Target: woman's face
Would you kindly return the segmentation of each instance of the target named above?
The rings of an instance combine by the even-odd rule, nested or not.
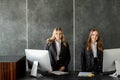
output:
[[[56,41],[57,41],[61,40],[62,36],[63,36],[62,31],[58,31],[60,30],[56,31],[55,36]]]
[[[97,42],[98,38],[98,32],[97,31],[93,31],[91,35],[91,39],[92,43],[93,43]]]

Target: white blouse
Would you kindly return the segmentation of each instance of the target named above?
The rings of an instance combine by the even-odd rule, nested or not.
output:
[[[94,58],[98,57],[97,56],[97,41],[94,45],[93,42],[91,46],[92,48]]]
[[[59,59],[59,58],[61,47],[61,41],[57,42],[59,41],[55,41],[56,43],[57,56],[56,57],[58,61]]]

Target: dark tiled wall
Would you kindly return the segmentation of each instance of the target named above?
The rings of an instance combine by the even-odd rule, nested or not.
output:
[[[24,49],[27,48],[40,49],[44,49],[44,47],[46,43],[46,39],[49,37],[51,37],[53,29],[56,27],[60,27],[62,28],[70,46],[71,56],[72,56],[73,48],[72,50],[73,42],[73,29],[72,31],[73,25],[73,5],[72,0],[19,0],[21,1],[15,0],[0,0],[0,55],[24,55]],[[73,67],[72,57],[71,58],[70,67],[68,68],[72,69]],[[69,1],[69,5],[68,3]]]
[[[28,25],[29,23],[28,30],[28,48],[44,49],[44,47],[46,43],[46,39],[52,36],[53,29],[56,27],[60,27],[62,28],[67,39],[70,47],[71,55],[72,56],[73,55],[72,51],[73,53],[72,45],[73,47],[73,22],[72,24],[73,16],[73,9],[72,4],[73,6],[72,0],[28,0]],[[73,61],[72,59],[73,57],[71,57],[70,68],[71,70],[73,66],[72,60]],[[69,1],[69,5],[68,3]]]
[[[24,55],[24,50],[25,48],[44,49],[44,46],[47,38],[51,36],[52,34],[53,29],[58,26],[62,28],[70,45],[71,57],[71,61],[69,66],[70,70],[80,70],[81,66],[80,61],[80,50],[83,42],[87,40],[88,35],[91,28],[96,27],[100,30],[103,38],[104,46],[106,48],[119,48],[120,46],[120,40],[119,42],[120,36],[119,37],[120,31],[120,2],[119,0],[19,0],[0,0],[0,55]]]

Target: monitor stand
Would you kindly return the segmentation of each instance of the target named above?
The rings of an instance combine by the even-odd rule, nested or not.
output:
[[[116,72],[109,76],[115,77],[118,77],[120,74],[120,61],[119,60],[115,60],[115,64]]]
[[[38,63],[38,61],[34,61],[32,67],[30,75],[34,77],[41,77],[43,76],[39,73],[37,73]]]

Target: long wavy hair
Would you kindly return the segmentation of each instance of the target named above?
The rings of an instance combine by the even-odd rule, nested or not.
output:
[[[95,28],[91,30],[87,41],[87,50],[90,50],[88,51],[92,50],[91,45],[91,41],[92,43],[91,38],[92,34],[94,31],[98,32],[98,36],[97,43],[98,50],[102,51],[103,53],[103,44],[102,39],[100,33],[98,29]]]
[[[54,29],[51,37],[47,39],[47,41],[50,45],[55,39],[55,35],[57,31],[61,31],[62,33],[61,43],[62,41],[65,47],[66,45],[67,47],[67,41],[64,35],[63,30],[59,27],[58,27],[54,28]]]

